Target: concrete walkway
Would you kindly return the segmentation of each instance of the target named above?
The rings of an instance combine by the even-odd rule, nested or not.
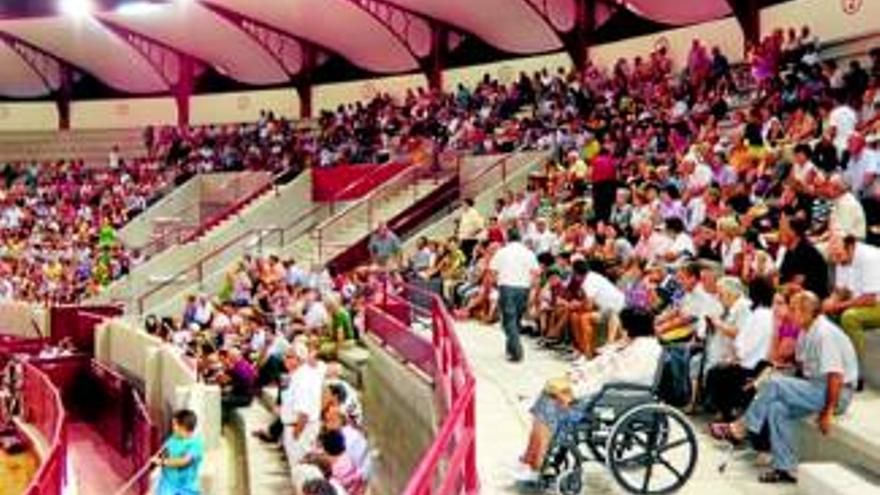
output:
[[[483,495],[518,493],[513,485],[513,468],[526,443],[530,421],[528,409],[547,379],[562,375],[569,365],[550,352],[538,349],[529,338],[524,340],[525,360],[518,364],[509,363],[504,358],[502,333],[498,325],[488,326],[471,322],[457,323],[458,335],[467,354],[477,380],[477,457]],[[705,424],[697,421],[695,425],[699,443],[698,465],[694,476],[680,493],[698,495],[709,493],[713,495],[769,495],[798,493],[795,486],[765,486],[756,481],[759,470],[754,464],[754,456],[737,456],[722,476],[717,468],[724,456],[722,446],[705,434]],[[617,494],[623,492],[605,471],[604,466],[595,463],[587,466],[585,493]]]

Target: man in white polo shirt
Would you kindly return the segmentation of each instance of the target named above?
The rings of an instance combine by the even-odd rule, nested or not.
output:
[[[880,249],[861,242],[854,236],[850,235],[842,239],[832,239],[829,248],[829,255],[835,266],[835,289],[831,296],[822,304],[825,314],[838,315],[842,328],[851,340],[861,363],[864,361],[865,343],[865,331],[880,327]]]
[[[536,255],[522,243],[520,234],[516,229],[512,229],[508,234],[506,245],[498,250],[490,262],[490,270],[494,273],[496,282],[499,287],[499,306],[502,318],[502,327],[506,337],[506,355],[508,360],[512,362],[520,362],[524,356],[520,339],[520,321],[526,309],[529,290],[533,281],[539,270],[539,266]]]

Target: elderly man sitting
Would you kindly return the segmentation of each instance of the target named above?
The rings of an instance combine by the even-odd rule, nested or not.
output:
[[[570,415],[575,413],[574,402],[587,403],[606,383],[623,382],[644,385],[652,385],[662,354],[662,348],[654,333],[653,314],[643,309],[626,308],[620,312],[620,323],[627,335],[619,344],[605,349],[595,359],[578,361],[565,378],[550,380],[530,410],[534,418],[527,448],[521,459],[521,471],[517,476],[518,481],[531,482],[536,480],[553,436],[561,423]]]
[[[745,440],[749,433],[760,438],[765,430],[769,432],[770,447],[772,454],[772,469],[760,475],[759,481],[763,483],[796,483],[797,454],[793,428],[794,421],[817,413],[817,424],[822,434],[829,434],[833,415],[843,413],[850,403],[858,376],[858,368],[855,351],[848,337],[830,320],[821,314],[821,302],[815,294],[805,291],[794,295],[791,302],[792,320],[805,331],[798,346],[797,359],[803,378],[778,375],[771,375],[763,385],[758,385],[759,391],[742,419],[732,423],[712,424],[711,431],[714,437],[728,439],[735,443]]]

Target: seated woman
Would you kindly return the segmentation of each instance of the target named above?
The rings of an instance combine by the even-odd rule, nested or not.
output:
[[[574,411],[573,404],[577,401],[583,404],[596,395],[606,383],[619,382],[648,385],[653,383],[663,350],[654,333],[654,314],[642,309],[626,308],[620,314],[620,322],[626,336],[617,346],[611,346],[592,360],[581,360],[575,363],[572,370],[563,379],[551,380],[530,409],[534,420],[526,450],[521,459],[524,469],[517,478],[521,481],[535,481],[553,437],[561,422]]]
[[[748,291],[753,307],[746,317],[732,325],[721,322],[716,322],[716,329],[731,336],[733,355],[721,356],[719,361],[707,370],[706,387],[708,401],[717,411],[724,421],[732,421],[740,412],[744,411],[754,394],[754,390],[747,386],[748,382],[756,377],[767,365],[771,350],[775,325],[772,306],[774,294],[773,285],[766,279],[760,278],[754,280],[749,286]]]

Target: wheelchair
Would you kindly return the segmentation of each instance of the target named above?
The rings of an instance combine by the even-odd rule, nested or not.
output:
[[[554,491],[562,495],[575,495],[583,492],[583,466],[588,460],[604,463],[617,484],[626,491],[634,494],[663,495],[677,491],[685,485],[695,470],[698,454],[698,443],[692,426],[686,416],[676,409],[662,403],[657,396],[657,387],[622,383],[611,383],[605,385],[596,396],[582,403],[574,403],[572,414],[558,426],[539,474],[538,487],[540,492]]]

